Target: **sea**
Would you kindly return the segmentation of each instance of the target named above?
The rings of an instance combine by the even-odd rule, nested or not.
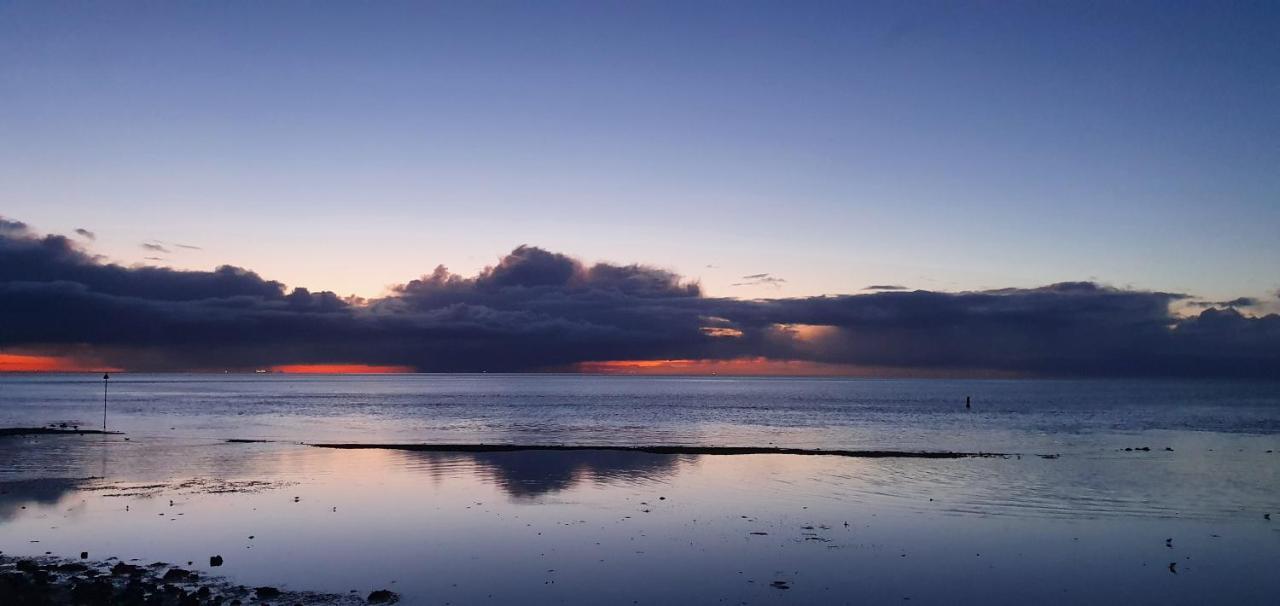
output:
[[[14,374],[0,376],[0,427],[104,428],[118,434],[0,436],[0,553],[14,555],[179,562],[241,584],[350,595],[390,588],[407,604],[902,604],[1149,604],[1275,604],[1280,582],[1280,382],[1148,380],[984,380],[467,374],[437,375],[117,374]],[[984,454],[954,459],[829,456],[840,451]],[[714,454],[719,447],[798,449],[810,454]],[[609,448],[696,446],[682,455]],[[413,444],[458,445],[459,451],[418,451],[393,448]],[[474,451],[476,445],[520,445],[511,452]],[[371,446],[363,449],[327,449],[332,444]]]

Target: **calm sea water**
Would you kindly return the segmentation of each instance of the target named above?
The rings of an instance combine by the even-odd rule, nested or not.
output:
[[[935,449],[1046,452],[1090,451],[1113,444],[1131,446],[1131,438],[1150,434],[1151,439],[1188,439],[1185,432],[1264,436],[1280,434],[1280,383],[1144,381],[980,381],[693,377],[683,378],[561,375],[411,375],[383,376],[225,375],[117,375],[107,389],[109,427],[136,435],[372,442],[396,440],[460,443],[769,445],[826,448]],[[93,375],[13,375],[0,378],[0,426],[44,425],[55,422],[99,428],[102,422],[102,380]],[[973,398],[974,409],[964,409],[965,396]]]
[[[136,558],[186,563],[240,583],[344,593],[388,587],[412,604],[535,603],[985,603],[1273,603],[1280,590],[1280,454],[1280,384],[1158,381],[982,381],[431,375],[364,376],[114,375],[108,391],[108,425],[125,435],[0,438],[0,552],[14,554]],[[325,449],[299,444],[329,441],[610,445],[669,444],[1007,452],[1010,457],[948,460],[868,459],[780,455],[678,456],[602,451],[467,454]],[[0,376],[0,426],[101,425],[101,378],[74,374]],[[200,567],[214,553],[226,557],[222,568]],[[279,440],[265,443],[227,443],[229,437]]]

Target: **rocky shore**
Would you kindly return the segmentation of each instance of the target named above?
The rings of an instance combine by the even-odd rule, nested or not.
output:
[[[162,562],[147,564],[120,561],[113,558],[104,561],[74,560],[47,557],[39,558],[18,558],[0,555],[0,603],[11,606],[83,605],[88,606],[193,606],[304,605],[308,606],[337,605],[389,604],[398,601],[399,595],[386,590],[377,590],[366,596],[290,591],[268,586],[254,587],[235,585],[220,577],[204,575],[186,568]],[[218,562],[221,556],[211,556],[211,562]]]

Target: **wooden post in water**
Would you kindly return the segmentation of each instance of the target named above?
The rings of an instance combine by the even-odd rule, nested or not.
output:
[[[107,431],[107,387],[109,379],[109,374],[104,373],[103,378],[103,431]]]

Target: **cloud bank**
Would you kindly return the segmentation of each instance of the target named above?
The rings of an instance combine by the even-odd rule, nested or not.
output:
[[[387,296],[367,301],[344,300],[333,293],[291,289],[246,269],[224,266],[211,271],[183,271],[149,266],[127,267],[105,262],[63,235],[38,235],[20,222],[0,218],[0,345],[5,351],[74,356],[133,370],[242,369],[282,365],[335,363],[402,366],[424,371],[520,371],[574,368],[584,363],[618,360],[734,360],[757,358],[962,375],[987,371],[1058,376],[1274,377],[1280,365],[1280,316],[1249,317],[1230,307],[1211,307],[1190,318],[1172,315],[1169,304],[1187,298],[1181,294],[1118,289],[1089,282],[1062,283],[1036,288],[954,293],[898,290],[836,296],[747,300],[704,296],[699,286],[669,271],[641,265],[591,264],[536,247],[520,246],[475,276],[460,276],[443,267],[392,289]]]

